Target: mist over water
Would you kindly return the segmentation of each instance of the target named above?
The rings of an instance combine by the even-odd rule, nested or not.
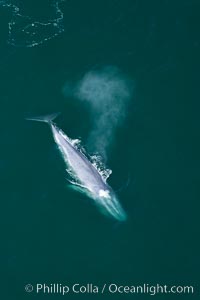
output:
[[[73,86],[68,83],[65,84],[64,93],[67,97],[71,93],[75,98],[81,101],[84,101],[89,104],[90,112],[92,119],[92,127],[89,133],[87,144],[89,149],[100,154],[106,161],[108,149],[114,138],[117,127],[122,124],[126,116],[128,104],[132,94],[133,84],[117,67],[112,66],[108,66],[97,70],[93,70],[86,73],[80,81]]]

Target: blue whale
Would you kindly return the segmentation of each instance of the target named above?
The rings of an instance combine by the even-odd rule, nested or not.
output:
[[[112,217],[119,221],[124,221],[128,218],[126,214],[119,202],[115,193],[112,188],[108,185],[106,181],[95,167],[85,155],[76,147],[74,143],[53,121],[57,116],[59,114],[55,114],[46,116],[42,117],[30,118],[28,120],[44,122],[48,123],[51,129],[54,139],[55,143],[57,144],[62,156],[65,161],[67,166],[67,170],[72,176],[75,180],[69,182],[81,189],[86,191],[88,196],[94,200],[96,204],[105,215]]]

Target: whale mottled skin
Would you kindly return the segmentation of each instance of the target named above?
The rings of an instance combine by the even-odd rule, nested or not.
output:
[[[75,146],[70,138],[60,129],[57,126],[53,121],[57,117],[57,113],[49,116],[34,118],[29,119],[29,120],[45,122],[49,124],[55,141],[68,167],[76,179],[77,180],[72,182],[72,183],[82,188],[87,190],[87,194],[94,200],[103,213],[116,219],[120,221],[125,221],[127,217],[125,212],[121,206],[113,190],[102,177],[98,171],[84,154]]]

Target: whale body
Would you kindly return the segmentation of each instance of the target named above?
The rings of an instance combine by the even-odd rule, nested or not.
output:
[[[57,116],[59,114],[53,114],[53,115],[28,119],[28,120],[39,121],[48,123],[51,129],[54,139],[54,140],[58,147],[67,166],[67,169],[66,169],[75,180],[69,182],[77,186],[82,189],[87,191],[87,195],[94,200],[96,205],[100,208],[103,213],[116,219],[120,221],[125,221],[127,217],[125,212],[119,202],[116,195],[113,190],[99,172],[85,155],[75,146],[73,142],[53,121]]]

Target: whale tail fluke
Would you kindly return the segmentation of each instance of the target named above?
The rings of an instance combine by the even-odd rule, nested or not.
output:
[[[26,120],[33,121],[43,122],[51,124],[54,119],[58,117],[57,116],[61,113],[59,112],[57,113],[55,113],[47,115],[35,117],[27,117]]]

